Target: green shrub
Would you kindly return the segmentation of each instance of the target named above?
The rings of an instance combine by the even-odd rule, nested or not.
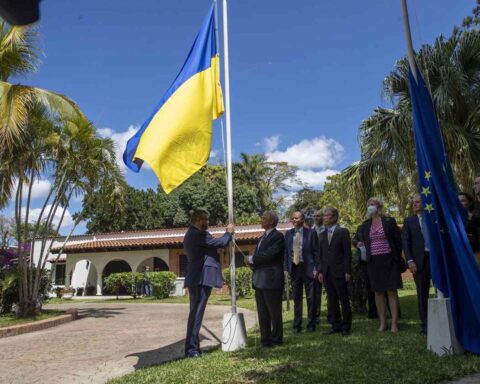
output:
[[[175,281],[177,276],[173,272],[167,271],[163,271],[161,272],[146,272],[147,281],[152,285],[153,289],[153,294],[154,298],[159,299],[169,298],[171,292],[175,287]]]
[[[12,268],[1,270],[0,277],[0,313],[10,313],[14,304],[19,302],[19,295],[18,282],[19,274],[17,268]],[[47,292],[51,289],[51,283],[48,271],[43,270],[41,275],[38,295],[39,305],[44,301],[47,296]]]
[[[236,297],[244,297],[252,295],[253,289],[251,284],[252,276],[252,270],[248,267],[241,267],[236,269]],[[230,270],[229,268],[225,268],[222,272],[225,282],[231,292]]]
[[[105,288],[110,291],[116,294],[117,299],[122,288],[126,290],[129,294],[135,298],[137,297],[137,288],[139,284],[143,278],[143,274],[138,272],[125,272],[121,273],[115,273],[111,274],[105,278]]]

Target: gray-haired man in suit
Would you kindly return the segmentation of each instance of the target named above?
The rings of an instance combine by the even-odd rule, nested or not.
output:
[[[414,215],[405,218],[402,231],[402,243],[405,256],[410,270],[414,277],[417,293],[418,305],[418,309],[421,322],[421,329],[420,333],[427,334],[427,324],[428,302],[431,276],[429,256],[429,246],[428,235],[426,231],[426,227],[423,221],[423,212],[421,198],[421,194],[415,194],[412,199],[412,208]]]
[[[248,261],[253,269],[252,284],[255,291],[255,295],[258,314],[262,346],[267,347],[271,347],[281,345],[283,341],[282,298],[284,286],[283,261],[284,256],[285,242],[284,235],[275,228],[278,223],[278,217],[274,211],[265,211],[261,218],[261,225],[265,232],[258,242],[253,256],[249,256]]]

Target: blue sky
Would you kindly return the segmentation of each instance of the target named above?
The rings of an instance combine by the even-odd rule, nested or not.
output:
[[[299,177],[312,187],[321,188],[326,176],[342,169],[359,158],[357,132],[361,121],[369,116],[375,107],[389,105],[381,96],[381,81],[406,52],[400,0],[345,0],[341,2],[313,0],[294,1],[276,0],[229,0],[229,15],[231,104],[233,155],[235,161],[241,152],[252,153],[266,152],[272,160],[284,160],[299,166]],[[180,70],[210,4],[210,0],[144,0],[135,2],[123,0],[45,0],[41,3],[40,46],[44,52],[43,63],[36,74],[13,80],[66,94],[77,102],[101,133],[112,137],[121,147],[150,113]],[[463,17],[469,14],[475,5],[473,0],[410,0],[409,4],[414,47],[431,42],[441,33],[449,35],[454,25],[460,25]],[[144,168],[139,174],[126,172],[127,182],[136,187],[155,187],[158,183],[152,171]],[[213,162],[222,158],[220,125],[216,122],[212,146]],[[37,186],[36,207],[42,203],[41,196],[48,187],[48,180]],[[78,199],[68,210],[72,213],[81,207]],[[76,232],[85,230],[83,225]]]

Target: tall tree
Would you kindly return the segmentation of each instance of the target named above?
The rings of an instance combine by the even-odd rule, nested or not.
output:
[[[249,155],[241,152],[241,162],[233,165],[234,177],[240,181],[248,184],[256,193],[257,198],[256,211],[260,213],[268,209],[275,209],[282,198],[282,196],[278,193],[287,191],[289,188],[287,182],[292,181],[296,181],[296,167],[292,166],[285,162],[270,162],[264,154],[259,154]]]
[[[447,153],[452,163],[457,182],[462,189],[470,189],[474,174],[480,172],[480,31],[475,29],[469,30],[461,30],[456,27],[449,38],[439,36],[433,45],[424,45],[416,55],[416,61],[430,89],[441,127]],[[393,71],[384,81],[384,93],[392,102],[392,108],[377,108],[370,117],[363,122],[360,128],[359,138],[361,149],[361,160],[344,170],[342,174],[346,179],[346,185],[352,195],[357,196],[357,206],[361,206],[369,196],[378,195],[388,199],[392,194],[396,196],[399,214],[405,214],[409,195],[416,190],[416,175],[415,150],[412,126],[410,97],[408,85],[408,60],[404,58],[397,62]]]
[[[28,128],[28,122],[33,104],[39,104],[46,108],[50,113],[58,116],[77,115],[84,117],[77,105],[67,97],[55,92],[20,84],[13,84],[9,82],[9,78],[25,75],[36,71],[42,52],[37,49],[35,44],[38,37],[38,33],[35,27],[8,26],[5,22],[0,19],[0,149],[11,149],[19,143],[25,142],[24,134]]]

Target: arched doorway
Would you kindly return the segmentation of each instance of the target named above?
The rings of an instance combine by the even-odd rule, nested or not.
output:
[[[102,273],[102,277],[103,295],[109,295],[114,293],[105,288],[105,278],[114,273],[132,272],[130,265],[126,261],[122,260],[112,260],[105,266]],[[128,294],[127,289],[123,289],[119,292],[122,296]]]

